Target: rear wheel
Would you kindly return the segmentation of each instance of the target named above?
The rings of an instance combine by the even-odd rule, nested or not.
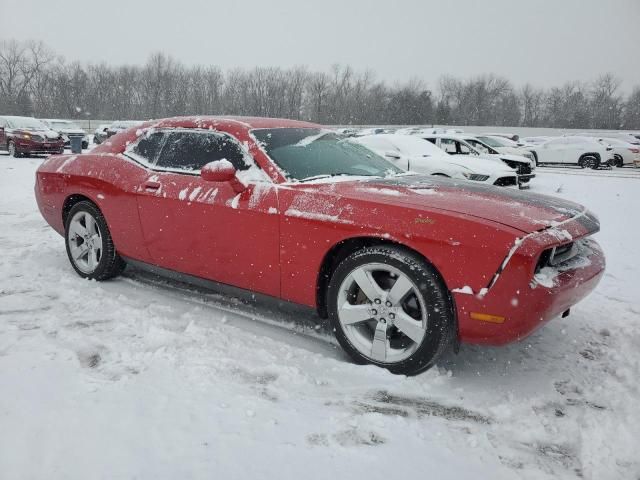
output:
[[[364,364],[371,363],[388,369],[395,374],[416,374],[433,366],[453,337],[454,323],[452,304],[447,290],[435,269],[416,254],[395,246],[382,246],[363,249],[352,254],[340,263],[331,278],[328,289],[328,311],[338,342],[357,363]]]
[[[615,166],[619,168],[622,168],[624,164],[624,161],[622,157],[623,156],[617,155],[615,157]]]
[[[66,248],[69,260],[75,270],[81,277],[98,280],[105,280],[120,274],[125,267],[125,263],[117,253],[105,219],[99,209],[92,203],[88,201],[81,201],[74,205],[68,215],[65,227],[65,234]]]

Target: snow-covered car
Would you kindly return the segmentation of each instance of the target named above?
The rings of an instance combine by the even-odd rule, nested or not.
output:
[[[577,165],[583,168],[589,168],[596,169],[602,166],[616,164],[612,147],[600,143],[597,138],[584,136],[562,136],[530,148],[535,157],[537,165],[544,164]]]
[[[506,165],[517,175],[519,188],[527,188],[530,180],[536,176],[533,172],[535,168],[534,162],[520,155],[505,154],[501,154],[487,145],[481,142],[473,136],[461,134],[433,134],[429,135],[420,135],[420,137],[431,142],[450,155],[462,156],[466,156],[471,159],[478,159],[482,158],[490,160],[502,165]],[[476,146],[483,148],[482,153]]]
[[[498,132],[494,133],[487,133],[483,134],[483,136],[487,136],[498,137],[506,139],[511,141],[515,143],[519,141],[520,138],[518,134],[511,133],[507,133]]]
[[[94,132],[93,143],[97,145],[101,144],[107,137],[107,130],[110,126],[112,124],[100,124],[95,130]]]
[[[140,121],[115,121],[107,128],[106,133],[108,138],[120,132],[133,127],[141,125],[144,122]]]
[[[599,138],[612,138],[620,140],[631,144],[640,146],[640,140],[636,136],[631,133],[627,132],[582,132],[576,135],[581,136]]]
[[[520,145],[516,142],[505,137],[486,135],[479,135],[475,137],[501,154],[510,154],[523,156],[533,162],[535,162],[535,158],[529,149]]]
[[[381,134],[361,137],[354,140],[390,161],[402,170],[414,172],[480,182],[487,184],[501,186],[517,186],[517,175],[508,167],[489,160],[481,159],[470,159],[462,155],[456,156],[449,156],[430,142],[416,136],[393,134]]]
[[[386,128],[378,127],[374,127],[370,128],[365,128],[356,130],[351,136],[358,137],[381,134],[392,133],[392,130]]]
[[[640,164],[640,145],[635,145],[616,138],[599,138],[600,143],[606,146],[610,146],[613,150],[613,154],[615,159],[615,166],[618,167]]]
[[[59,119],[42,119],[40,120],[52,130],[57,132],[62,135],[65,147],[69,149],[71,140],[78,137],[82,139],[82,148],[87,150],[89,143],[89,138],[84,130],[78,125],[72,121]]]
[[[59,133],[52,130],[41,121],[32,117],[12,116],[2,116],[0,119],[0,150],[4,150],[8,151],[9,155],[16,158],[23,156],[29,157],[32,154],[51,154],[64,152],[64,142],[62,137]]]

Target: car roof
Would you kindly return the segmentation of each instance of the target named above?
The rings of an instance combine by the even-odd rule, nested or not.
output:
[[[46,119],[41,119],[39,120],[50,122],[71,123],[75,123],[74,122],[70,120],[60,119],[52,119],[48,118]]]

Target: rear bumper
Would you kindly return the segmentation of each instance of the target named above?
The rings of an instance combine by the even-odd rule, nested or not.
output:
[[[453,293],[457,308],[460,340],[467,343],[501,345],[523,339],[550,320],[558,316],[580,301],[596,288],[605,271],[605,257],[599,245],[593,239],[581,239],[580,244],[580,255],[553,269],[551,276],[545,267],[541,273],[535,274],[529,267],[529,262],[524,261],[515,254],[495,283],[484,296],[458,292]],[[471,317],[473,312],[491,315],[491,320],[478,320]]]

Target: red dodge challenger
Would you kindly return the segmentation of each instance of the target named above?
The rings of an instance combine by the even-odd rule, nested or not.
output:
[[[468,343],[503,344],[521,339],[555,316],[569,314],[569,308],[592,291],[604,273],[604,254],[591,236],[600,229],[597,218],[580,205],[552,197],[403,172],[362,146],[314,124],[290,120],[232,117],[181,117],[150,122],[117,134],[88,154],[52,156],[38,168],[35,189],[39,209],[48,223],[65,238],[69,261],[80,276],[101,281],[115,276],[129,263],[186,280],[227,285],[317,309],[321,317],[329,317],[341,346],[359,363],[371,363],[401,374],[415,374],[432,366],[447,346]]]

